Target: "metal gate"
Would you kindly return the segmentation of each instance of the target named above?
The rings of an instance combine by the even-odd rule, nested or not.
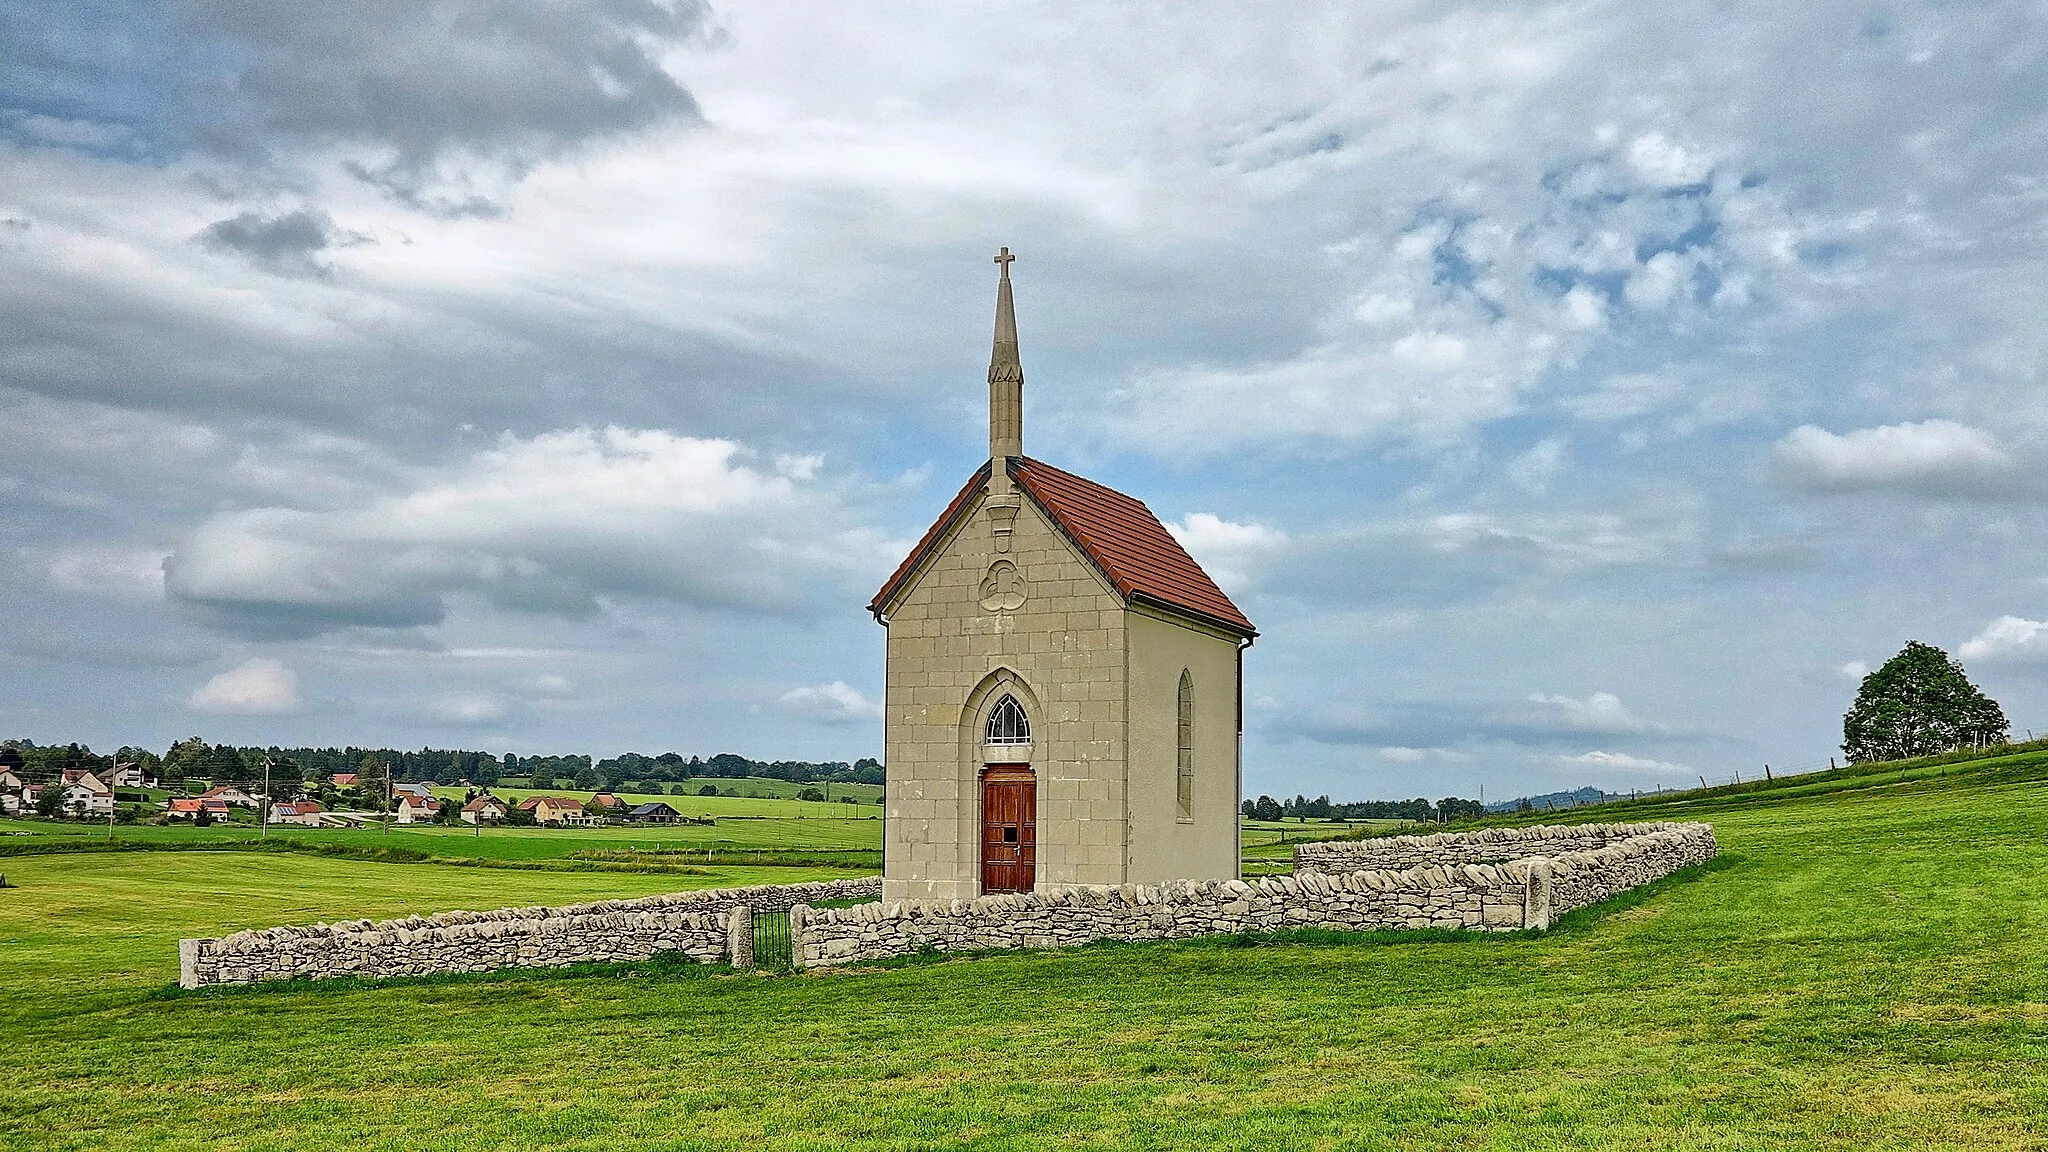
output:
[[[754,966],[759,969],[787,970],[793,967],[791,948],[790,917],[787,911],[754,913],[752,920]]]

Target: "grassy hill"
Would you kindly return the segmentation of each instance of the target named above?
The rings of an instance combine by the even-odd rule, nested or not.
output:
[[[646,892],[675,877],[524,873],[209,853],[46,856],[0,861],[20,889],[0,892],[0,1039],[10,1040],[0,1148],[1038,1149],[1049,1146],[1231,1149],[2028,1149],[2048,1144],[2048,753],[2022,754],[1754,794],[1672,799],[1628,816],[1702,816],[1715,822],[1725,853],[1719,864],[1532,936],[1344,939],[1320,943],[1114,945],[778,979],[642,966],[626,976],[521,976],[169,994],[177,936],[191,931],[465,904],[496,890],[452,890],[445,876],[517,881],[522,899]]]

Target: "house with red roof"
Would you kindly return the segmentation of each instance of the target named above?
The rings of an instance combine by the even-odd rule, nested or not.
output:
[[[572,798],[556,796],[533,796],[520,801],[517,806],[519,810],[533,813],[537,824],[548,826],[584,826],[598,823],[600,819],[586,814],[583,803]]]
[[[231,785],[221,785],[209,789],[201,794],[201,799],[216,800],[229,805],[254,809],[260,808],[261,802],[256,796],[238,787]]]
[[[320,826],[323,806],[312,800],[282,801],[271,806],[268,819],[271,824],[288,824],[315,827]]]
[[[433,823],[440,814],[444,802],[429,794],[423,795],[408,791],[401,793],[395,813],[398,824]]]
[[[495,797],[485,794],[472,799],[464,805],[458,816],[463,823],[475,825],[498,823],[505,820],[510,810],[506,804]]]
[[[227,818],[232,808],[225,800],[196,797],[175,797],[168,800],[167,815],[169,819],[195,819],[203,812],[212,819],[223,820]]]
[[[1251,622],[1142,500],[1022,454],[1022,370],[1009,270],[1013,256],[1002,250],[990,374],[990,453],[871,601],[868,609],[887,630],[885,738],[888,769],[883,898],[951,900],[1067,883],[1116,885],[1238,876],[1240,697],[1243,654],[1258,634]]]
[[[337,772],[330,775],[330,781],[336,788],[345,788],[358,786],[359,774],[352,772]]]

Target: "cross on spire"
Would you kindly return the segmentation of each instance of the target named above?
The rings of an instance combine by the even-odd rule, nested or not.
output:
[[[1001,268],[1001,279],[1008,280],[1009,264],[1017,258],[1004,245],[993,259]]]

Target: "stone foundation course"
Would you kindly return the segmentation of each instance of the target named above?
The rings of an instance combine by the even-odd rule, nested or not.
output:
[[[826,901],[875,899],[881,893],[879,876],[847,880],[706,890],[560,907],[514,908],[483,912],[456,911],[376,922],[369,920],[252,930],[217,939],[188,939],[180,942],[180,985],[187,988],[301,978],[418,976],[523,967],[554,967],[586,962],[628,962],[676,952],[705,963],[752,962],[751,915]]]
[[[1157,886],[1055,886],[1029,893],[984,896],[971,901],[873,903],[846,909],[793,908],[791,915],[792,957],[799,968],[816,968],[935,951],[1050,948],[1107,940],[1160,940],[1302,928],[1369,930],[1440,928],[1501,931],[1549,927],[1554,915],[1599,901],[1712,858],[1718,851],[1710,825],[1657,823],[1497,830],[1298,846],[1298,874],[1246,880],[1175,882]]]

